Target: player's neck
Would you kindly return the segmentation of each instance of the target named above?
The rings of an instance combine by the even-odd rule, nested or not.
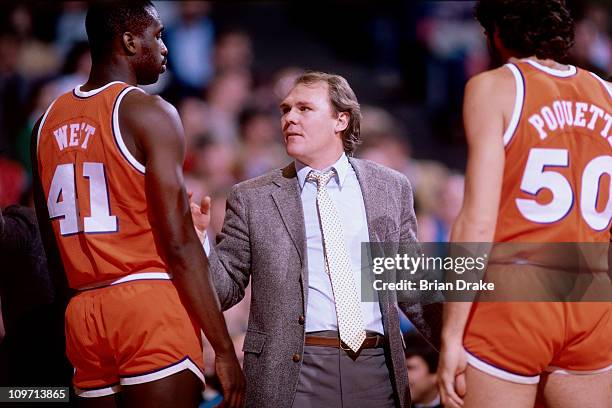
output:
[[[99,88],[113,81],[121,81],[133,85],[137,84],[136,76],[130,68],[130,67],[123,63],[114,61],[111,63],[93,63],[88,80],[81,88],[83,91],[87,91]]]

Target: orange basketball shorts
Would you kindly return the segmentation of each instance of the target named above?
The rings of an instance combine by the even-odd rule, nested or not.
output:
[[[567,374],[592,374],[612,370],[612,303],[606,302],[589,303],[531,302],[486,303],[482,302],[473,305],[464,336],[464,346],[468,353],[468,363],[478,369],[496,377],[515,383],[534,384],[539,382],[539,377],[542,372],[559,372]]]
[[[170,280],[136,280],[81,292],[70,300],[66,313],[66,345],[68,357],[75,369],[73,383],[77,395],[84,397],[96,397],[108,395],[120,391],[122,385],[132,385],[154,381],[187,369],[204,381],[202,345],[199,327],[192,321],[181,301],[175,287]]]

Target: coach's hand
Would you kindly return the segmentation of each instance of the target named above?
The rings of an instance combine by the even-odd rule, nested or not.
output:
[[[187,194],[189,195],[190,207],[193,222],[197,235],[201,242],[204,242],[204,238],[206,230],[210,224],[211,216],[211,200],[210,196],[206,196],[202,198],[200,205],[196,204],[193,200],[192,191]]]
[[[223,396],[223,400],[218,408],[242,408],[244,405],[245,379],[235,354],[232,349],[232,352],[225,355],[216,354],[215,359],[215,368],[217,376],[221,384]]]
[[[463,398],[466,392],[465,373],[467,366],[467,354],[463,346],[460,338],[450,343],[443,343],[440,353],[440,359],[438,369],[438,385],[441,397],[442,405],[447,408],[459,408],[463,406]]]

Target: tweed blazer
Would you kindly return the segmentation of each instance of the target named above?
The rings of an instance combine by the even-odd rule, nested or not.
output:
[[[306,309],[308,293],[308,272],[304,218],[296,170],[293,163],[286,167],[235,185],[228,196],[225,221],[216,246],[210,251],[209,266],[223,310],[230,308],[241,300],[250,280],[252,293],[248,326],[243,348],[247,407],[291,407],[298,382],[304,348]],[[350,158],[362,191],[366,212],[370,242],[416,242],[417,224],[413,207],[413,198],[410,184],[404,175],[369,161]],[[397,407],[409,407],[411,402],[407,382],[403,339],[400,331],[396,297],[391,293],[380,292],[379,300],[386,340],[384,347]],[[434,346],[438,346],[441,323],[441,305],[416,302],[398,304],[417,328]]]

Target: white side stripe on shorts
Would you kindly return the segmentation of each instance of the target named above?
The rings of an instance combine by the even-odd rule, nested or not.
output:
[[[539,375],[533,376],[524,376],[508,372],[483,361],[479,359],[466,350],[468,357],[468,364],[472,365],[475,368],[497,378],[516,383],[525,384],[535,384],[539,383],[540,377]]]

